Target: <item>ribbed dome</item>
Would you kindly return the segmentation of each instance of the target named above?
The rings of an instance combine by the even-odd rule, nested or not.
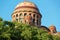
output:
[[[16,7],[16,8],[22,6],[27,6],[36,7],[36,5],[34,3],[30,2],[23,2],[19,3]]]

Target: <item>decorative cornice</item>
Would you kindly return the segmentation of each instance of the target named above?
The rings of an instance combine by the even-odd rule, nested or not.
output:
[[[19,6],[21,7],[17,7],[15,10],[22,8],[30,8],[38,10],[38,8],[30,6]]]

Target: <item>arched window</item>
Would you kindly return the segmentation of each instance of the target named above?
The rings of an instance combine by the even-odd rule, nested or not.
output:
[[[37,26],[38,24],[38,19],[37,21]]]
[[[28,13],[24,13],[24,16],[28,15],[26,14]]]
[[[31,15],[31,14],[32,13],[28,14]]]
[[[20,13],[20,17],[22,14],[23,13]]]
[[[18,18],[16,18],[16,21],[18,21]]]
[[[33,19],[33,23],[35,23],[35,19]]]
[[[35,17],[35,14],[33,14],[33,17]]]
[[[18,17],[18,14],[16,14],[16,17]]]

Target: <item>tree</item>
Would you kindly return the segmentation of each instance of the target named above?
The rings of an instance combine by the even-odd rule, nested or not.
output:
[[[26,24],[15,22],[4,21],[0,21],[0,40],[60,40],[60,37],[56,36],[53,36],[49,34],[48,33],[47,31],[43,30],[40,28],[33,26],[28,25]]]
[[[4,21],[3,20],[0,16],[0,21]]]
[[[10,32],[9,34],[10,29],[9,31],[10,28],[6,26],[4,26],[4,22],[3,21],[1,26],[0,24],[0,40],[10,40]]]
[[[53,40],[60,40],[60,37],[56,35],[53,35]]]

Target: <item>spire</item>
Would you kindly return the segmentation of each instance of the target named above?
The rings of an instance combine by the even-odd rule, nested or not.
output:
[[[24,2],[25,2],[29,0],[24,0]]]

